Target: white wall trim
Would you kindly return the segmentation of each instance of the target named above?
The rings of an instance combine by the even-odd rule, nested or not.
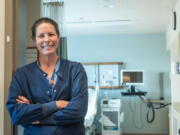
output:
[[[3,135],[4,133],[4,103],[5,105],[4,100],[4,88],[5,82],[4,77],[5,79],[4,72],[4,68],[5,58],[4,60],[5,56],[4,58],[5,50],[5,39],[4,41],[5,33],[5,0],[0,0],[0,17],[1,15],[0,24],[0,66],[1,64],[0,69],[0,96],[1,94],[0,103],[0,134]]]

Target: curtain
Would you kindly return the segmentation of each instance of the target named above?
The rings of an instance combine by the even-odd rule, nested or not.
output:
[[[67,59],[67,37],[61,37],[60,40],[60,46],[59,44],[58,48],[57,52],[58,50],[57,54],[58,53],[60,57],[61,58]]]
[[[68,59],[67,58],[67,38],[65,33],[64,20],[64,2],[61,0],[41,0],[41,16],[44,17],[48,17],[54,20],[58,23],[60,34],[60,45],[58,47],[57,53],[60,58]]]

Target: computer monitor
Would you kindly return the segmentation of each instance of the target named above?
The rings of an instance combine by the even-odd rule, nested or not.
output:
[[[144,79],[143,75],[144,71],[142,70],[136,70],[124,69],[126,70],[121,70],[121,84],[124,85],[140,85],[144,84],[144,80],[142,79]]]

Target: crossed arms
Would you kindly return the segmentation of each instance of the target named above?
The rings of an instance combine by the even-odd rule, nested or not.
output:
[[[72,88],[72,97],[70,101],[61,100],[53,101],[46,103],[31,103],[30,98],[25,96],[24,95],[24,86],[23,88],[24,81],[22,73],[19,71],[16,72],[12,80],[10,87],[9,96],[7,101],[6,106],[11,117],[13,124],[27,125],[30,124],[49,124],[62,125],[75,123],[83,120],[86,114],[87,110],[88,95],[87,88],[87,79],[86,74],[83,68],[79,67],[77,71],[75,73],[72,78],[73,83]]]
[[[69,103],[69,101],[62,100],[58,100],[56,101],[55,101],[57,109],[61,110],[62,109],[66,107]],[[29,105],[30,103],[30,102],[26,97],[22,96],[18,96],[18,98],[16,100],[18,104],[24,104],[22,103]],[[34,124],[43,124],[43,122],[40,123],[40,121],[35,121],[31,123]]]

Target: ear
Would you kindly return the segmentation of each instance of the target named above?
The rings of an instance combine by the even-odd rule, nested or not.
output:
[[[33,41],[36,48],[39,49],[37,47],[36,40],[35,38]]]

